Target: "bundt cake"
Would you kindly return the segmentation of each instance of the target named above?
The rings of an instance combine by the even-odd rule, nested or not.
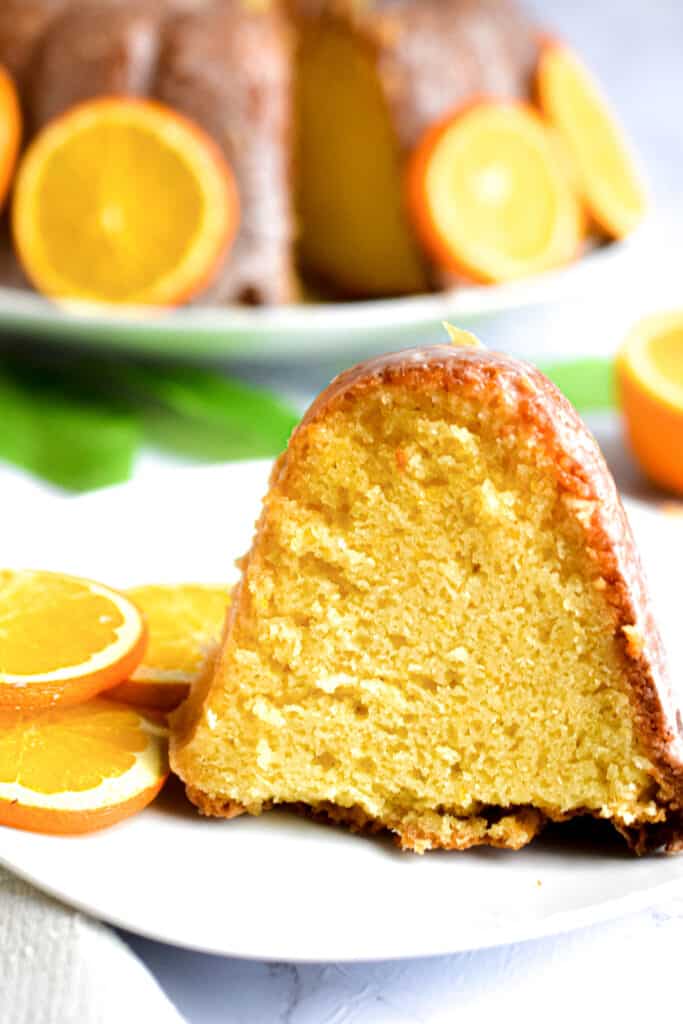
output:
[[[265,4],[247,0],[4,0],[0,6],[0,61],[12,71],[19,85],[29,137],[50,119],[79,101],[105,94],[152,96],[196,120],[219,144],[235,172],[240,197],[241,225],[236,241],[217,279],[201,298],[202,302],[276,304],[292,301],[299,295],[293,259],[294,221],[291,190],[291,85],[293,42],[290,24],[277,3]],[[14,283],[15,276],[7,267],[4,279]],[[4,270],[8,259],[1,259],[0,270]]]
[[[408,293],[451,284],[453,279],[428,261],[407,215],[403,184],[405,160],[428,127],[476,96],[529,98],[538,49],[532,29],[513,4],[496,0],[377,0],[373,2],[298,0],[299,52],[296,77],[297,111],[297,207],[299,219],[301,263],[306,272],[353,297]]]
[[[415,292],[450,283],[429,263],[407,219],[402,194],[403,162],[425,128],[449,109],[482,92],[505,97],[528,97],[536,51],[533,29],[508,0],[172,0],[4,0],[0,7],[0,59],[16,76],[24,108],[28,139],[50,119],[76,102],[102,94],[152,96],[191,116],[218,141],[236,173],[242,214],[241,231],[218,279],[200,301],[282,304],[297,298],[296,236],[302,268],[335,293],[366,296]],[[16,283],[17,273],[0,257],[1,280]]]
[[[636,850],[683,845],[683,723],[669,688],[665,663],[628,522],[600,450],[569,403],[539,371],[529,365],[479,348],[441,345],[376,358],[339,376],[313,404],[274,469],[251,551],[244,560],[217,667],[175,715],[171,761],[201,812],[211,815],[257,814],[277,804],[297,804],[355,826],[386,828],[409,850],[462,849],[479,844],[518,848],[529,842],[546,821],[591,815],[610,820]]]

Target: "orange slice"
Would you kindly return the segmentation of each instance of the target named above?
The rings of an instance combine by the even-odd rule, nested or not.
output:
[[[618,354],[616,366],[617,381],[627,434],[632,449],[643,470],[657,484],[683,496],[683,311],[652,316],[643,320],[634,328]]]
[[[417,147],[409,165],[407,183],[408,201],[416,228],[433,258],[448,270],[482,282],[498,282],[523,277],[565,264],[577,256],[583,235],[582,213],[561,163],[554,140],[540,117],[527,105],[484,101],[470,106],[430,128]]]
[[[537,93],[542,110],[564,139],[575,165],[578,183],[582,196],[593,218],[606,233],[616,238],[623,238],[640,223],[647,209],[647,192],[624,135],[599,87],[587,69],[569,47],[554,41],[547,41],[541,51],[537,73]]]
[[[13,231],[18,254],[26,273],[37,289],[52,297],[90,302],[173,305],[186,301],[207,285],[220,265],[235,234],[238,218],[238,199],[232,172],[215,144],[196,125],[170,109],[148,100],[105,98],[80,104],[52,122],[37,136],[22,159],[17,173],[12,212]]]
[[[79,703],[124,680],[132,673],[142,658],[146,643],[146,629],[142,615],[134,604],[124,596],[98,583],[50,572],[0,570],[0,708],[37,708]]]
[[[0,65],[0,207],[4,202],[12,181],[21,140],[22,120],[19,100],[14,82],[10,74]]]
[[[96,698],[78,707],[28,712],[0,711],[0,824],[33,831],[52,833],[82,833],[104,828],[142,809],[157,795],[167,777],[166,730],[137,711],[101,698]]]
[[[165,710],[176,707],[187,695],[191,686],[203,669],[212,650],[220,639],[229,601],[230,587],[191,584],[139,586],[127,592],[144,613],[149,629],[149,643],[143,659],[128,681],[116,687],[108,696],[138,705]]]

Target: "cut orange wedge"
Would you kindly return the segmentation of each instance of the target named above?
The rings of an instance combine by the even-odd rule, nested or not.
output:
[[[537,91],[541,109],[564,139],[575,166],[578,184],[587,207],[597,224],[608,234],[616,238],[623,238],[640,223],[647,209],[647,193],[625,137],[596,82],[574,52],[563,44],[551,40],[546,42],[541,51],[537,73]]]
[[[427,131],[410,161],[407,182],[408,203],[417,230],[434,259],[449,271],[483,282],[499,282],[526,276],[568,263],[577,256],[583,236],[583,216],[550,133],[537,113],[525,104],[482,101],[453,114]]]
[[[176,305],[194,296],[208,284],[220,265],[235,234],[238,220],[238,198],[232,172],[215,144],[199,127],[165,106],[149,101],[107,98],[84,102],[50,123],[35,139],[22,159],[17,173],[12,212],[13,231],[18,254],[27,275],[38,290],[55,298],[109,303]]]
[[[45,833],[81,833],[97,830],[120,821],[145,807],[159,792],[167,776],[166,729],[135,710],[101,698],[96,698],[78,707],[28,712],[0,711],[0,824]]]
[[[128,598],[100,584],[78,578],[48,572],[0,570],[0,708],[40,708],[79,703],[121,682],[133,672],[143,656],[146,643],[146,627],[140,611]]]
[[[202,671],[212,651],[220,639],[231,589],[223,585],[178,584],[140,586],[127,592],[144,613],[148,626],[150,639],[144,658],[127,681],[116,687],[109,695],[115,699],[152,708],[167,710],[176,707],[187,695],[191,686]]]
[[[12,76],[0,65],[0,207],[4,203],[12,181],[21,140],[22,124],[21,110],[17,93]]]
[[[683,496],[683,311],[647,317],[635,327],[619,352],[616,365],[617,381],[627,434],[632,449],[643,470],[656,484]]]

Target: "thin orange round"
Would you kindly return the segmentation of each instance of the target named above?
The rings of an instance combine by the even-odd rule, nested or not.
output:
[[[540,108],[562,137],[573,162],[581,196],[596,224],[609,236],[620,239],[635,229],[645,216],[649,204],[646,186],[627,139],[597,82],[573,50],[560,41],[545,37],[542,41],[536,76],[536,92]]]
[[[226,585],[194,584],[150,584],[133,588],[126,592],[142,611],[148,624],[149,642],[144,657],[129,679],[113,689],[108,695],[114,699],[148,708],[172,710],[188,695],[190,688],[203,670],[220,638],[230,597],[230,588]]]
[[[619,352],[616,361],[616,378],[627,438],[636,459],[647,476],[660,486],[679,495],[683,495],[683,310],[655,315],[640,321],[630,333]]]
[[[12,227],[17,253],[27,276],[38,290],[54,299],[71,302],[161,306],[182,305],[205,288],[215,276],[235,237],[239,222],[239,198],[233,172],[215,142],[195,123],[159,102],[125,97],[105,97],[81,103],[49,123],[32,142],[18,166],[12,206]],[[144,260],[155,262],[152,272]],[[124,275],[124,283],[114,277]]]
[[[53,709],[36,712],[0,712],[0,824],[24,830],[58,834],[78,834],[103,829],[147,807],[161,789],[168,775],[166,729],[136,710],[98,698],[77,708]],[[53,785],[60,772],[72,789],[62,789]],[[33,777],[48,780],[47,789],[26,783]],[[93,785],[83,784],[82,774],[100,779]]]
[[[133,672],[143,657],[147,642],[147,630],[143,616],[135,604],[123,595],[95,582],[57,573],[29,570],[0,570],[0,708],[35,709],[78,704],[118,684]],[[122,619],[114,639],[105,643],[97,639],[89,649],[87,661],[65,665],[53,664],[38,671],[16,672],[16,664],[9,670],[12,642],[26,645],[27,619],[37,601],[42,600],[41,629],[54,627],[56,635],[64,624],[65,598],[60,592],[65,586],[71,588],[74,599],[96,596],[101,604],[108,605]],[[66,620],[70,628],[77,626],[86,636],[98,637],[102,631],[100,623],[79,612],[78,616],[68,615]],[[27,608],[22,627],[21,615],[16,614],[16,605],[22,603]],[[41,646],[41,656],[47,649]]]
[[[480,98],[454,111],[428,129],[413,153],[407,169],[406,184],[407,204],[417,231],[428,251],[437,263],[449,271],[479,283],[493,283],[533,274],[569,263],[579,255],[584,233],[583,216],[548,127],[536,111],[526,103]],[[455,145],[463,153],[486,125],[489,119],[489,139],[499,135],[499,144],[494,148],[499,168],[513,167],[505,153],[503,132],[527,145],[527,154],[544,178],[556,212],[547,246],[528,259],[512,260],[489,246],[472,231],[466,231],[459,225],[458,208],[460,204],[462,222],[469,213],[454,190],[447,194],[443,186],[448,159]],[[519,195],[520,223],[535,196]],[[434,185],[436,170],[440,172],[439,207]],[[454,173],[459,168],[450,165]]]

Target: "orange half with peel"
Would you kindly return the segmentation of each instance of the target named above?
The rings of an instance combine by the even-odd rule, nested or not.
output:
[[[646,188],[626,138],[596,81],[574,52],[564,44],[549,39],[541,49],[536,79],[538,99],[541,109],[564,140],[575,167],[577,182],[583,199],[594,220],[610,236],[621,239],[635,229],[645,215],[648,204]]]
[[[428,130],[414,152],[408,168],[407,185],[408,203],[416,229],[435,261],[451,272],[482,282],[500,282],[527,276],[568,263],[578,255],[583,235],[583,216],[551,134],[539,115],[526,104],[482,100],[452,114]]]
[[[202,672],[221,636],[230,596],[230,588],[224,585],[175,584],[138,586],[127,593],[144,614],[149,630],[149,642],[143,659],[127,681],[108,693],[112,698],[134,704],[164,710],[175,708],[187,695],[191,686]]]
[[[168,775],[166,729],[134,709],[100,698],[96,698],[80,706],[28,713],[0,710],[0,824],[32,831],[64,834],[89,832],[109,826],[139,811],[156,796]]]
[[[135,669],[143,657],[147,639],[146,623],[136,605],[123,595],[95,582],[51,572],[0,570],[0,708],[39,708],[72,705],[86,700],[126,679]]]
[[[239,205],[233,173],[216,145],[195,123],[156,102],[119,98],[102,98],[80,104],[48,124],[28,147],[17,172],[12,209],[12,226],[18,256],[28,277],[39,291],[58,299],[114,304],[173,306],[190,299],[212,281],[237,231]]]
[[[633,329],[619,352],[616,363],[617,383],[628,440],[635,456],[645,473],[657,484],[679,495],[683,495],[683,311],[655,315],[644,319]]]

